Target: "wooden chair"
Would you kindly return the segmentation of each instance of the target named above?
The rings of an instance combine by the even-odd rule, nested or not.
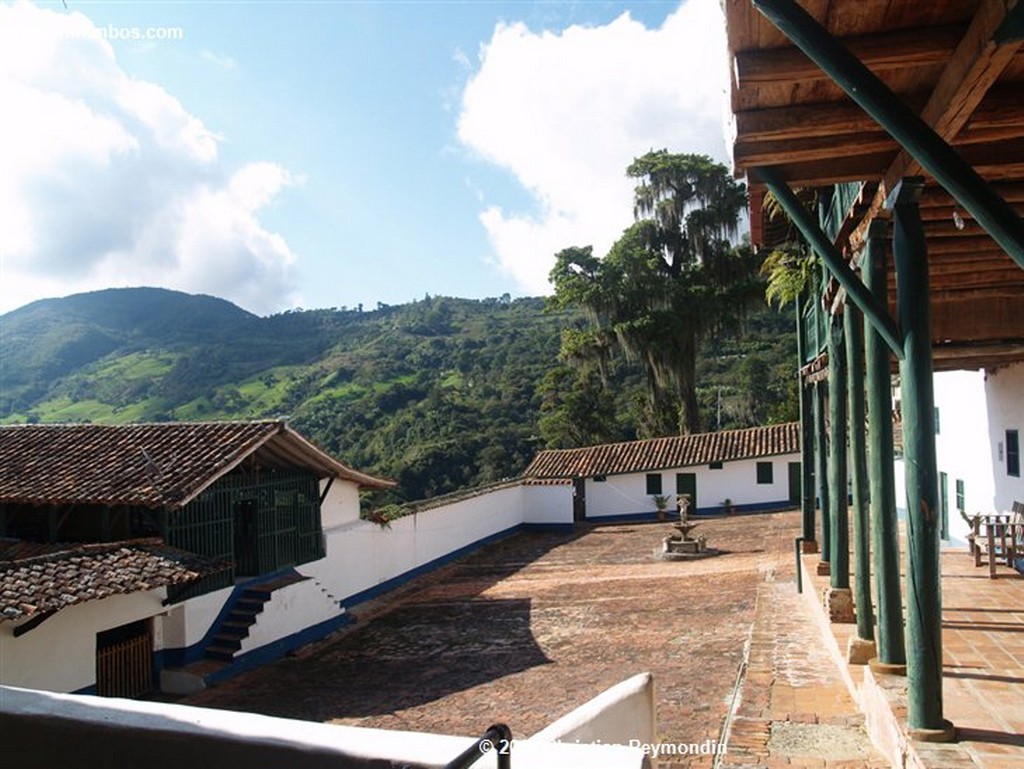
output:
[[[971,532],[968,536],[969,548],[974,558],[975,566],[981,566],[983,561],[987,561],[990,578],[995,578],[997,563],[1002,562],[1014,569],[1018,555],[1024,556],[1024,503],[1014,501],[1012,513],[978,514],[967,518],[971,525]]]
[[[1019,572],[1024,573],[1024,502],[1014,500],[1012,505],[1011,522],[1011,534],[1013,546],[1010,565]]]

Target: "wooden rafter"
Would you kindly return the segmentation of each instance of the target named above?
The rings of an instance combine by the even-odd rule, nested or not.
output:
[[[935,86],[921,114],[922,119],[947,141],[953,141],[980,105],[982,100],[996,82],[1000,74],[1010,63],[1020,47],[1020,42],[997,43],[992,39],[1007,15],[1006,4],[1000,0],[983,0],[966,32]],[[920,172],[920,164],[903,150],[884,173],[881,185],[862,221],[851,236],[851,242],[855,245],[865,237],[868,222],[882,210],[887,196],[901,178]]]
[[[947,61],[964,34],[963,28],[957,25],[936,28],[908,30],[860,36],[844,39],[843,44],[873,71],[883,73],[888,70],[902,70],[908,67],[940,65]],[[738,85],[742,87],[753,85],[790,82],[825,77],[820,68],[795,47],[784,47],[775,49],[750,51],[738,53],[735,58],[735,72]]]

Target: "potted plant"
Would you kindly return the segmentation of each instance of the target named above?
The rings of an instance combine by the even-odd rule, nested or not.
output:
[[[666,520],[666,513],[670,500],[669,496],[657,494],[651,497],[656,506],[658,520]]]

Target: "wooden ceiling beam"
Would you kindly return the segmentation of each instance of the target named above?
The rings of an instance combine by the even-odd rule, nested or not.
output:
[[[959,133],[997,79],[1016,54],[1020,43],[996,44],[993,39],[1007,12],[1006,3],[1001,0],[982,0],[976,13],[934,88],[925,107],[920,114],[925,123],[932,127],[940,137],[949,142]],[[902,178],[919,173],[921,166],[904,150],[896,158],[886,171],[879,189],[860,226],[854,232],[850,242],[856,247],[864,240],[869,222],[880,212],[889,193]]]
[[[1001,0],[982,0],[967,31],[939,79],[921,115],[922,119],[947,141],[951,141],[958,135],[1003,71],[1010,63],[1020,47],[1019,43],[996,44],[992,39],[1007,15],[1006,3]],[[921,166],[904,151],[887,173],[884,184],[890,188],[903,177],[920,173]]]
[[[853,156],[837,155],[838,147],[833,150],[833,157],[775,167],[778,175],[791,186],[802,187],[828,186],[841,182],[860,181],[879,178],[893,157],[893,152],[882,152],[869,155]],[[751,185],[765,186],[755,167],[749,167],[746,172]]]
[[[744,142],[803,138],[844,134],[874,133],[882,130],[874,120],[858,106],[848,99],[836,102],[808,104],[739,111],[735,113],[737,136]],[[1006,138],[1024,136],[1024,128],[1018,116],[1021,100],[1019,89],[1002,86],[986,95],[957,137],[957,143],[991,142]],[[902,101],[913,110],[920,111],[928,101],[928,93],[901,94]]]
[[[815,104],[742,111],[735,113],[737,134],[741,141],[762,141],[793,138],[797,139],[810,137],[829,136],[841,133],[877,132],[881,130],[875,121],[856,105],[848,101],[827,104]]]
[[[885,132],[877,129],[871,132],[859,134],[825,135],[795,139],[775,140],[739,140],[734,147],[734,161],[738,166],[746,168],[828,160],[835,160],[836,146],[841,146],[844,157],[869,156],[884,153],[891,155],[899,151],[899,145]]]
[[[984,302],[992,302],[998,300],[1020,300],[1022,293],[1021,287],[1013,285],[1009,286],[1000,285],[987,288],[961,288],[951,289],[943,288],[932,291],[932,301],[935,306],[943,303],[954,304],[962,304],[973,301]],[[1019,328],[1014,330],[1019,332]]]
[[[876,73],[894,69],[942,64],[947,62],[964,34],[964,28],[959,26],[943,26],[851,37],[841,41],[855,56]],[[821,69],[796,47],[788,46],[780,48],[740,52],[735,55],[734,69],[738,90],[751,86],[826,78]]]
[[[993,250],[996,246],[988,235],[979,235],[977,236],[965,236],[949,238],[934,238],[927,241],[928,255],[938,255],[979,252]],[[1024,276],[1024,270],[1017,268]]]
[[[934,279],[939,280],[952,277],[969,276],[984,276],[990,279],[998,277],[1006,282],[1020,285],[1024,284],[1024,272],[1012,264],[988,264],[984,265],[976,264],[936,264],[932,263],[929,265],[931,275]]]

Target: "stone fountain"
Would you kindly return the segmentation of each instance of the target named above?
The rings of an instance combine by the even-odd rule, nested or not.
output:
[[[679,520],[671,525],[677,531],[664,537],[660,551],[656,551],[655,555],[665,560],[688,560],[720,554],[717,549],[707,547],[705,535],[692,536],[691,532],[700,524],[690,520],[689,513],[692,502],[689,494],[679,495],[678,503]]]

